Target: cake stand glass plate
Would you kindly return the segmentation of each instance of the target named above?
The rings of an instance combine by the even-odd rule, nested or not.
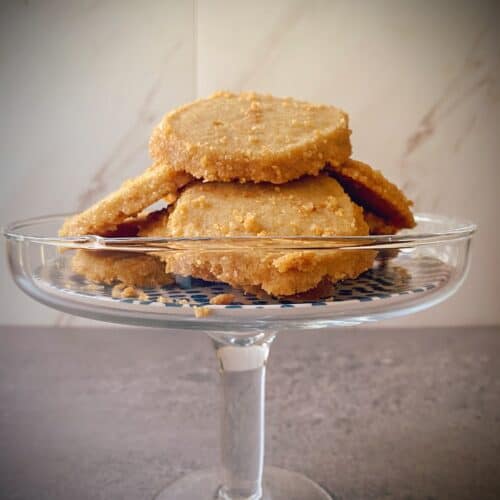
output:
[[[219,368],[221,391],[221,468],[192,473],[171,484],[156,497],[161,500],[231,499],[310,500],[331,498],[327,492],[304,476],[278,468],[264,466],[264,424],[265,372],[270,347],[275,336],[291,330],[315,330],[371,322],[412,313],[439,303],[456,291],[465,278],[470,258],[470,244],[476,228],[470,223],[440,216],[422,214],[416,217],[417,227],[394,236],[321,237],[155,238],[106,238],[95,236],[60,238],[56,234],[65,216],[49,216],[11,224],[5,231],[10,269],[18,286],[29,295],[46,305],[68,313],[116,323],[160,327],[169,331],[198,330],[212,337]],[[216,255],[256,253],[280,255],[293,252],[370,252],[378,255],[373,267],[356,279],[345,280],[329,290],[323,289],[314,294],[283,298],[274,298],[263,293],[246,294],[227,285],[186,276],[176,276],[175,283],[161,287],[143,289],[139,297],[122,298],[113,292],[113,286],[93,283],[72,271],[71,261],[75,251],[80,249],[103,252],[127,252],[138,255],[171,252],[193,256],[200,252]],[[223,293],[230,293],[235,297],[231,304],[222,305],[210,304],[210,298]]]

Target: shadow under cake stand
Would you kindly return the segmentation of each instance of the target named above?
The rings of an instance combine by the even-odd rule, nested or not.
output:
[[[158,494],[157,500],[203,500],[208,499],[245,500],[323,500],[332,498],[324,489],[303,475],[273,467],[264,467],[264,434],[265,372],[270,347],[275,336],[291,330],[316,330],[370,322],[404,315],[424,309],[443,301],[457,290],[465,278],[470,258],[470,243],[476,228],[473,224],[439,216],[421,214],[417,218],[417,228],[396,236],[325,238],[224,238],[218,239],[104,238],[93,236],[74,238],[58,238],[56,234],[65,216],[50,216],[14,223],[5,230],[9,263],[13,277],[21,289],[40,302],[67,313],[105,321],[132,325],[161,327],[166,330],[198,330],[211,337],[219,367],[221,394],[221,467],[189,474],[175,481]],[[244,294],[222,283],[211,283],[192,278],[178,277],[175,284],[159,288],[145,289],[141,299],[114,297],[113,287],[89,282],[71,270],[72,248],[90,250],[140,252],[165,251],[180,252],[210,249],[215,252],[282,251],[363,251],[392,252],[392,258],[380,260],[371,269],[355,280],[346,280],[337,286],[328,299],[306,301],[277,299]],[[221,293],[232,293],[236,298],[230,305],[210,305],[210,298]],[[194,313],[196,307],[202,307],[207,316],[197,318]]]

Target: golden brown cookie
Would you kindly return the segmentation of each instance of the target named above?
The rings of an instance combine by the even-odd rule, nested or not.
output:
[[[316,287],[325,277],[333,283],[348,278],[355,278],[372,266],[376,252],[371,250],[359,251],[327,250],[321,251],[296,251],[285,253],[274,253],[262,250],[218,251],[189,251],[161,254],[168,272],[187,276],[193,276],[209,281],[222,281],[234,287],[249,290],[259,287],[273,296],[286,296],[298,294]]]
[[[138,236],[139,233],[142,227],[153,222],[167,213],[167,207],[159,210],[151,212],[142,212],[133,217],[129,217],[123,222],[117,225],[115,229],[111,231],[102,232],[101,236],[108,238],[130,238]]]
[[[364,218],[369,228],[369,235],[393,235],[397,233],[398,229],[397,227],[393,225],[388,223],[382,218],[364,209],[363,214]]]
[[[274,185],[269,183],[247,184],[217,182],[209,183],[195,182],[183,189],[169,216],[165,213],[157,217],[155,222],[145,225],[139,234],[143,236],[196,237],[251,236],[320,236],[361,235],[369,233],[361,209],[351,201],[337,181],[325,174],[321,174],[316,177],[309,176],[281,185]]]
[[[160,286],[173,283],[173,277],[165,272],[165,266],[157,256],[127,252],[84,250],[77,250],[72,259],[72,270],[76,273],[82,275],[90,281],[107,284],[122,283],[128,286],[147,287]]]
[[[310,176],[278,186],[269,183],[253,184],[218,183],[193,183],[182,192],[168,216],[164,215],[141,230],[140,236],[187,237],[269,236],[335,236],[368,234],[368,227],[363,218],[362,210],[350,200],[336,180],[322,174],[316,177]],[[200,246],[199,250],[162,253],[161,258],[165,261],[167,272],[193,276],[212,281],[222,281],[243,289],[261,288],[269,294],[277,296],[293,295],[315,288],[325,277],[334,282],[342,279],[355,277],[370,267],[375,256],[374,251],[309,250],[299,251],[269,251],[262,248],[211,251]]]
[[[211,181],[269,182],[279,184],[298,178],[306,174],[316,175],[324,166],[327,161],[333,165],[341,164],[349,158],[351,151],[347,114],[333,106],[315,105],[290,98],[281,98],[253,93],[234,94],[227,92],[218,92],[209,98],[195,101],[167,114],[153,132],[150,142],[150,154],[155,161],[170,163],[177,171],[185,171],[200,179]]]
[[[293,295],[285,296],[287,300],[292,300],[298,302],[310,302],[328,298],[332,296],[335,290],[335,284],[331,282],[328,278],[324,278],[314,287],[304,292]],[[268,300],[272,297],[260,287],[255,286],[253,287],[249,287],[244,290],[246,294],[251,294],[262,300]]]
[[[165,197],[170,197],[170,202],[174,199],[179,189],[191,181],[192,177],[188,174],[176,171],[165,163],[157,163],[148,168],[142,175],[124,182],[120,188],[86,210],[66,220],[59,232],[60,236],[73,236],[91,234],[103,235],[112,233],[117,230],[118,226],[159,200]]]
[[[351,159],[340,165],[329,165],[328,170],[337,179],[354,202],[383,219],[387,224],[399,228],[411,228],[416,225],[410,208],[412,204],[397,186],[386,179],[381,172],[376,170],[364,163]]]
[[[393,225],[389,224],[383,219],[372,213],[364,210],[364,218],[369,228],[369,235],[393,235],[397,233],[399,229]],[[384,261],[397,257],[400,251],[396,248],[386,248],[378,251],[377,260]]]

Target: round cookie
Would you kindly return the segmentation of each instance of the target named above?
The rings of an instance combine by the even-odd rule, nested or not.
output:
[[[309,176],[281,185],[274,185],[269,183],[247,184],[215,182],[210,183],[194,182],[183,190],[169,212],[156,216],[154,221],[144,224],[139,234],[143,236],[182,237],[280,236],[323,236],[364,235],[368,234],[368,228],[364,220],[362,210],[354,204],[336,180],[325,174],[321,174],[315,177]]]
[[[397,233],[398,229],[397,227],[388,223],[382,218],[364,209],[363,213],[364,219],[368,226],[370,235],[393,235]]]
[[[107,284],[122,283],[127,286],[148,287],[162,286],[173,282],[173,277],[165,272],[165,266],[157,256],[127,252],[85,250],[77,250],[72,259],[72,270],[76,273],[82,275],[90,281]]]
[[[329,165],[327,170],[337,179],[354,202],[383,219],[386,223],[397,228],[411,228],[415,226],[414,218],[410,208],[412,204],[398,187],[386,179],[381,172],[376,170],[364,163],[351,159],[340,165]]]
[[[155,161],[170,163],[176,170],[188,172],[197,178],[209,181],[269,182],[279,184],[310,174],[315,175],[323,168],[326,162],[337,165],[346,161],[351,154],[350,133],[347,114],[333,106],[315,105],[290,98],[281,98],[253,93],[242,93],[218,92],[209,98],[195,101],[167,114],[153,132],[150,142],[150,154]]]
[[[309,176],[278,186],[267,183],[255,184],[217,183],[194,183],[184,189],[168,215],[164,214],[155,221],[144,226],[140,232],[140,236],[189,237],[286,236],[343,236],[368,234],[368,227],[363,218],[362,210],[350,200],[337,181],[323,174],[316,177]],[[160,253],[161,258],[165,261],[167,272],[198,277],[207,280],[223,281],[235,287],[249,290],[258,287],[271,295],[280,296],[294,295],[314,288],[325,278],[333,282],[343,279],[356,277],[371,266],[376,252],[369,250],[279,250],[269,251],[262,247],[247,249],[210,250],[200,245],[200,249]]]
[[[329,278],[324,278],[314,287],[304,292],[293,295],[286,296],[287,299],[299,302],[308,302],[315,301],[331,297],[335,290],[335,286]],[[244,289],[245,294],[251,294],[263,300],[269,299],[270,295],[264,291],[261,287],[253,286],[255,287],[249,287]]]
[[[173,201],[179,189],[191,181],[192,177],[184,172],[179,172],[164,163],[157,163],[148,168],[145,172],[136,178],[125,181],[118,190],[110,194],[81,213],[67,219],[59,231],[61,237],[91,234],[104,235],[117,231],[118,226],[159,200],[166,197]]]

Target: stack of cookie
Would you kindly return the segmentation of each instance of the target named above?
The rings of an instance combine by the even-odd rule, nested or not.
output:
[[[335,107],[252,93],[237,94],[220,92],[207,99],[195,101],[168,114],[154,130],[150,143],[150,152],[155,163],[139,177],[125,182],[121,188],[85,211],[67,220],[59,232],[61,236],[93,234],[104,236],[139,236],[173,238],[280,237],[324,237],[393,234],[400,229],[414,227],[411,203],[397,187],[368,165],[351,159],[351,148],[347,114]],[[370,250],[280,250],[269,247],[213,249],[199,245],[196,249],[162,252],[145,255],[100,253],[93,251],[78,251],[73,260],[74,270],[93,281],[138,286],[154,286],[169,283],[173,274],[224,282],[252,293],[264,292],[276,296],[289,296],[303,293],[346,278],[354,278],[374,265],[375,252]],[[147,208],[162,198],[169,208],[148,213]]]

